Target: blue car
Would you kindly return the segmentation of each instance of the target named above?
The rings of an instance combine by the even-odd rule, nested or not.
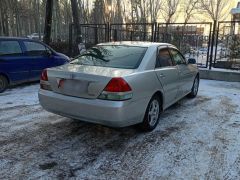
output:
[[[25,82],[35,81],[40,79],[40,75],[42,70],[46,68],[62,65],[69,62],[70,60],[66,55],[59,53],[55,51],[45,44],[41,42],[34,40],[26,38],[2,37],[0,37],[0,93],[4,91],[9,85],[13,85]]]

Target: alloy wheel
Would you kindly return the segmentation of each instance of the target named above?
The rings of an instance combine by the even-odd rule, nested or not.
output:
[[[151,103],[149,107],[148,118],[149,124],[150,126],[154,126],[158,120],[159,116],[159,110],[160,108],[159,103],[155,98]]]

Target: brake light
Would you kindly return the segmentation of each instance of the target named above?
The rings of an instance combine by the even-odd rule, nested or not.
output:
[[[40,80],[47,81],[48,81],[47,71],[48,70],[44,69],[41,74]]]
[[[132,90],[128,83],[122,78],[112,78],[107,85],[104,90],[104,91],[111,92],[125,92],[130,91]]]
[[[119,101],[124,100],[131,99],[133,94],[132,95],[132,90],[128,83],[122,78],[112,78],[104,89],[102,93],[100,94],[99,98],[101,99],[108,100],[112,100]]]
[[[52,89],[48,81],[48,78],[47,71],[48,70],[44,69],[41,74],[40,79],[40,88],[46,90],[52,91]]]

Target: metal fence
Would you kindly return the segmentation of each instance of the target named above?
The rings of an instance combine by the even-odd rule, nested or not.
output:
[[[195,58],[199,67],[209,68],[213,67],[218,68],[240,69],[240,34],[239,36],[240,29],[239,22],[234,21],[224,21],[226,22],[213,23],[209,22],[187,23],[138,23],[108,24],[110,23],[102,24],[81,24],[81,33],[83,42],[87,48],[99,43],[111,41],[140,41],[163,42],[174,44],[185,56],[187,58]],[[78,54],[77,44],[75,40],[77,35],[74,31],[74,24],[69,25],[69,55],[73,56]]]
[[[113,41],[154,41],[155,23],[128,23],[124,24],[110,24],[110,40]]]
[[[82,41],[85,45],[87,48],[99,43],[105,42],[109,41],[109,25],[107,24],[80,24],[81,31],[81,35]],[[69,29],[69,53],[67,53],[71,56],[74,56],[78,54],[77,44],[76,39],[77,39],[77,35],[75,31],[74,33],[74,24],[70,24]]]
[[[163,42],[170,43],[174,45],[184,54],[186,58],[195,58],[199,67],[207,67],[208,65],[210,52],[211,32],[212,27],[212,23],[159,23],[157,27],[157,31],[156,40],[158,42]]]
[[[214,65],[212,65],[216,68],[224,68],[231,69],[240,70],[240,21],[222,21],[218,23],[216,37],[216,39],[214,48]]]

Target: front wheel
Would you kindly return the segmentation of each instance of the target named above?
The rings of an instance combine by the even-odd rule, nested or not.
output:
[[[1,75],[0,76],[0,93],[4,92],[6,89],[8,85],[8,82],[5,76]]]
[[[161,110],[161,102],[159,97],[157,96],[153,96],[150,101],[146,110],[143,122],[141,124],[141,129],[145,131],[152,131],[157,125],[158,124]]]
[[[199,76],[196,76],[194,80],[193,85],[191,91],[188,95],[188,97],[193,98],[197,96],[199,85]]]

